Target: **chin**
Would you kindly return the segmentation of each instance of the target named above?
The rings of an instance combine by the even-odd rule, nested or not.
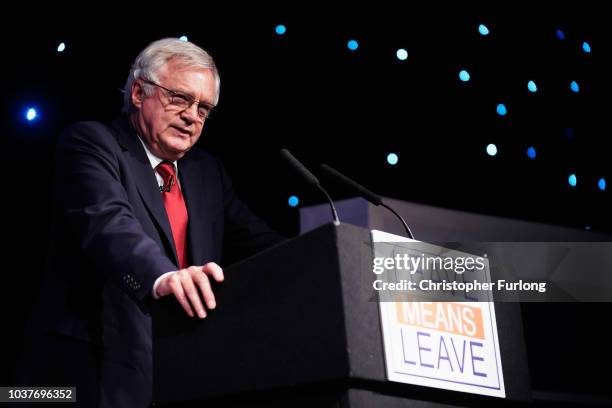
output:
[[[186,145],[184,146],[172,146],[167,149],[167,152],[174,157],[175,157],[175,160],[180,158],[186,154],[190,149],[192,145]]]
[[[183,138],[176,137],[169,140],[165,145],[165,149],[167,152],[176,153],[185,152],[191,148],[192,144],[189,139],[183,137]]]

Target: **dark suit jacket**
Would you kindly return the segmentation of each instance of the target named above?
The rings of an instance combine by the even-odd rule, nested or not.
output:
[[[138,407],[150,404],[152,388],[152,332],[148,304],[153,301],[151,291],[155,279],[166,272],[178,269],[175,249],[170,227],[154,172],[138,137],[125,116],[108,125],[96,122],[79,123],[67,129],[60,138],[57,150],[55,223],[49,262],[44,279],[41,299],[34,311],[34,330],[55,333],[91,344],[100,356],[98,369],[102,405]],[[210,261],[220,263],[224,247],[245,257],[278,242],[281,238],[272,231],[237,198],[227,174],[218,159],[200,149],[194,148],[178,161],[179,176],[189,215],[188,234],[188,255],[191,265],[202,265]],[[68,355],[65,364],[71,364]]]

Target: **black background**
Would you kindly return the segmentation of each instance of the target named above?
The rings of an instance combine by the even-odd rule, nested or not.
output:
[[[150,42],[164,37],[184,35],[210,52],[217,61],[222,82],[218,116],[207,123],[199,145],[221,156],[245,202],[286,236],[298,234],[298,209],[287,206],[287,199],[292,193],[300,197],[300,206],[321,203],[324,199],[297,179],[282,163],[277,152],[285,146],[312,168],[324,161],[386,196],[445,207],[612,233],[609,191],[598,191],[597,179],[611,176],[607,147],[609,137],[610,43],[605,14],[591,3],[567,5],[502,4],[485,8],[436,4],[426,7],[345,4],[333,13],[323,5],[300,3],[284,7],[231,5],[224,10],[205,4],[139,5],[132,9],[98,4],[80,8],[58,5],[44,11],[32,5],[5,15],[3,58],[2,131],[5,245],[2,306],[7,336],[1,357],[10,369],[21,340],[21,330],[33,298],[44,262],[49,226],[52,150],[60,129],[77,120],[112,120],[123,105],[121,92],[133,58]],[[535,389],[594,394],[611,394],[604,377],[595,371],[612,363],[604,331],[608,305],[525,305],[524,312],[532,383]],[[36,106],[41,116],[30,124],[24,117],[26,106]],[[500,152],[494,158],[484,154],[487,143],[496,143]],[[400,159],[395,167],[385,163],[388,152],[396,152]],[[457,79],[460,69],[467,69],[473,78],[465,84]],[[396,49],[405,47],[410,55],[405,62],[395,58]],[[509,113],[502,118],[495,113],[496,104],[505,102]],[[330,184],[334,199],[349,198],[347,193]],[[569,173],[578,174],[578,184],[574,189],[566,183]],[[359,40],[359,49],[352,53],[345,45],[349,39]],[[537,149],[536,161],[526,157],[526,148],[532,145]],[[277,24],[287,25],[287,33],[281,37],[273,31]],[[572,79],[581,84],[578,95],[568,90]],[[492,32],[486,38],[477,32],[481,22]],[[527,92],[529,79],[538,83],[538,93]],[[582,42],[588,40],[593,53],[582,52]],[[8,368],[0,378],[2,384],[9,384]],[[59,42],[66,42],[66,52],[56,53]],[[564,30],[565,40],[557,39],[556,29]]]

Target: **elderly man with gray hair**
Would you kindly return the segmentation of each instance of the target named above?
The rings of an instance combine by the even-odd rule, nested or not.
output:
[[[150,303],[164,296],[172,296],[190,317],[203,319],[217,306],[210,281],[223,282],[224,276],[220,264],[224,250],[245,257],[282,240],[239,200],[220,161],[205,150],[193,147],[200,137],[205,122],[213,116],[220,94],[220,78],[215,63],[209,54],[194,44],[176,39],[162,39],[149,45],[136,58],[126,83],[123,115],[111,123],[79,122],[64,131],[57,146],[54,224],[50,254],[39,301],[34,309],[28,337],[32,342],[21,366],[19,380],[23,385],[76,386],[77,405],[103,407],[147,407],[152,403],[152,337]]]

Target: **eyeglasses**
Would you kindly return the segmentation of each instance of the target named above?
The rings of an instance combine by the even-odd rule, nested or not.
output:
[[[150,80],[143,79],[143,82],[157,87],[165,91],[169,99],[169,103],[181,111],[189,109],[197,100],[192,97],[166,88]],[[216,112],[216,107],[212,105],[202,102],[198,102],[197,108],[198,116],[203,120],[213,118]]]

